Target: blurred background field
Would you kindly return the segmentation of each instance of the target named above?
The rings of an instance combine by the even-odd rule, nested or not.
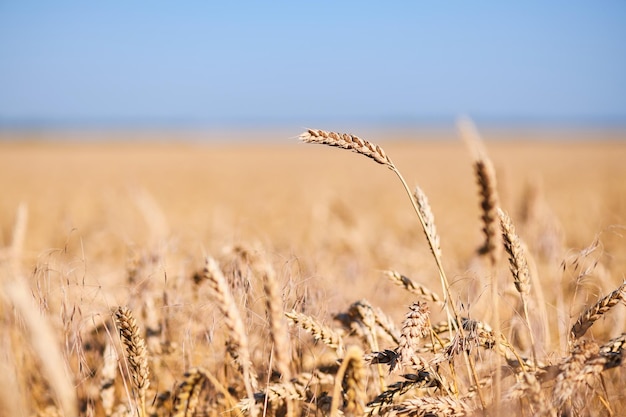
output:
[[[309,279],[332,282],[335,290],[328,294],[329,300],[344,301],[344,297],[375,297],[385,285],[379,270],[393,268],[429,282],[436,277],[422,232],[402,188],[390,171],[354,154],[300,143],[295,138],[259,132],[276,140],[265,143],[245,142],[253,132],[244,132],[237,143],[211,143],[177,139],[176,133],[162,134],[156,142],[146,135],[113,133],[109,140],[60,141],[52,136],[44,141],[9,135],[0,145],[0,178],[3,195],[1,206],[3,242],[9,244],[16,211],[22,203],[29,214],[24,246],[24,267],[29,271],[50,252],[69,249],[84,278],[96,285],[115,285],[125,274],[125,265],[134,248],[167,247],[162,267],[166,272],[170,256],[199,262],[203,254],[215,254],[232,245],[258,243],[285,264],[301,263]],[[550,256],[566,256],[569,250],[583,249],[600,235],[604,261],[612,272],[611,281],[620,282],[626,262],[624,231],[626,208],[626,148],[622,131],[606,130],[579,132],[499,131],[487,132],[487,147],[497,169],[502,206],[520,223],[528,209],[536,210],[538,225],[528,224],[528,233],[545,233],[558,246]],[[427,132],[411,131],[372,132],[404,174],[411,186],[418,185],[427,193],[436,217],[446,263],[461,282],[481,239],[480,209],[470,154],[455,132],[441,130]],[[544,274],[558,275],[559,260]],[[126,301],[123,296],[115,301],[121,305]]]

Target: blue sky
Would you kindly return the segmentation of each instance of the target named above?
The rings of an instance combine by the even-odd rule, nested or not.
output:
[[[626,1],[481,2],[370,2],[366,1],[188,2],[49,2],[0,0],[0,126],[17,124],[108,125],[184,125],[197,126],[253,124],[310,126],[326,122],[355,122],[375,124],[412,123],[452,123],[459,114],[470,115],[478,121],[562,123],[626,123]]]

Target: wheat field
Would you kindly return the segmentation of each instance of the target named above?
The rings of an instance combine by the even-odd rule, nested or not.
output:
[[[150,135],[111,133],[91,137],[2,133],[0,144],[0,272],[1,352],[0,409],[5,416],[324,416],[328,415],[489,416],[618,416],[626,414],[624,347],[626,343],[625,271],[626,263],[626,132],[611,130],[561,131],[488,130],[480,136],[467,124],[460,131],[415,132],[395,130],[343,136],[315,130],[288,133],[245,132],[238,141],[205,142],[171,133]],[[273,140],[245,140],[257,135]]]

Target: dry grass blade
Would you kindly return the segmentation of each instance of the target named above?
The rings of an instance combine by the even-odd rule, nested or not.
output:
[[[584,335],[591,326],[614,306],[621,301],[624,302],[624,290],[626,287],[626,282],[623,282],[618,288],[599,300],[592,306],[585,310],[579,317],[572,327],[570,332],[573,338],[577,339]]]
[[[394,165],[381,147],[351,134],[331,132],[327,132],[322,130],[309,129],[300,135],[299,139],[306,143],[314,143],[337,147],[350,150],[368,157],[381,164],[386,165],[391,168]]]
[[[132,311],[126,307],[120,306],[115,313],[115,318],[119,331],[121,340],[125,348],[130,374],[134,387],[137,391],[139,397],[142,416],[146,416],[146,392],[150,384],[149,375],[147,352],[144,340],[141,335]]]

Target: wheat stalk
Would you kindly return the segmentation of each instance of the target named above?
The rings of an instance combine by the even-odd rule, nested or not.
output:
[[[133,385],[139,395],[141,416],[146,416],[146,392],[150,384],[147,354],[145,343],[141,335],[132,311],[128,307],[120,306],[115,312],[115,318],[122,342],[125,347],[127,361]]]
[[[350,150],[363,155],[374,160],[379,163],[388,167],[393,171],[401,182],[403,187],[406,192],[417,215],[423,230],[426,235],[429,246],[434,256],[440,278],[445,300],[445,307],[451,323],[459,322],[459,315],[454,304],[450,301],[451,297],[450,286],[443,265],[440,252],[437,248],[438,244],[432,232],[429,222],[432,218],[426,219],[424,216],[424,206],[421,210],[403,176],[381,147],[372,143],[352,135],[309,129],[298,137],[305,143],[314,143],[337,147]]]

